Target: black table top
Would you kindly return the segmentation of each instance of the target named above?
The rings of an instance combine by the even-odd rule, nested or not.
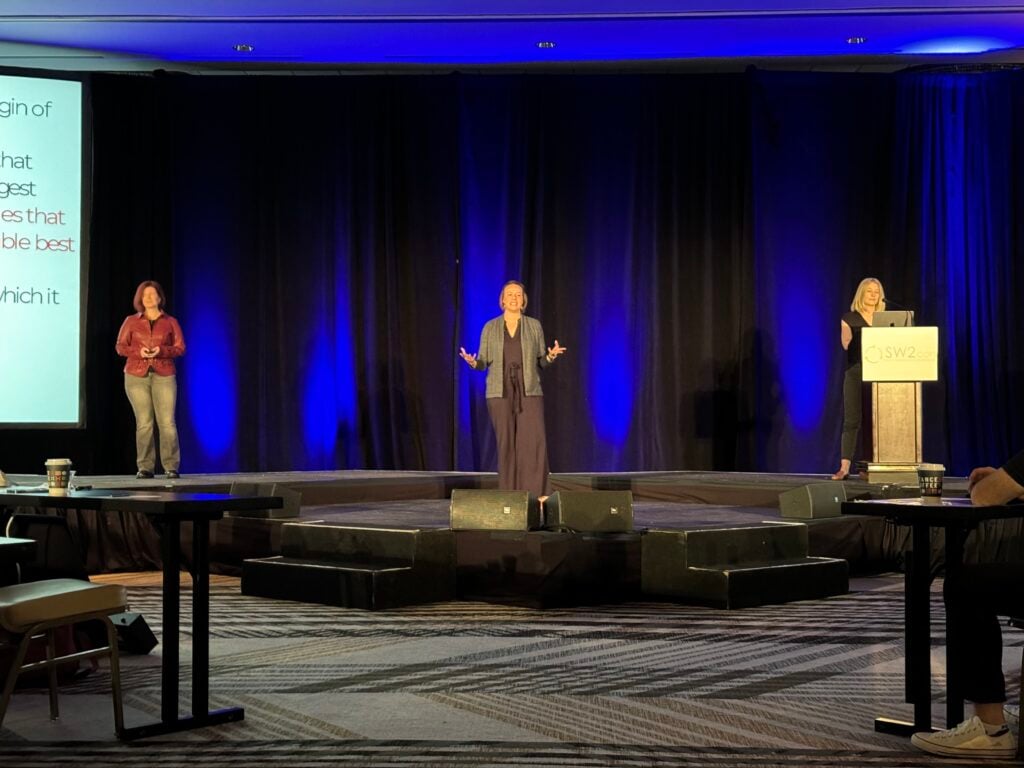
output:
[[[218,518],[225,511],[238,511],[260,509],[277,509],[283,506],[283,498],[274,496],[248,496],[213,493],[177,493],[165,491],[151,491],[95,490],[71,491],[65,496],[54,496],[44,491],[18,492],[9,489],[0,493],[0,507],[21,507],[138,512],[150,515],[161,515],[188,518]]]
[[[0,564],[21,562],[31,558],[34,556],[37,543],[35,540],[0,536]]]
[[[939,500],[919,498],[907,499],[875,499],[844,502],[841,507],[842,514],[881,517],[891,519],[900,525],[910,525],[922,522],[935,526],[955,523],[969,523],[977,521],[997,519],[1024,518],[1024,504],[1013,504],[989,506],[974,506],[969,498],[943,498]]]

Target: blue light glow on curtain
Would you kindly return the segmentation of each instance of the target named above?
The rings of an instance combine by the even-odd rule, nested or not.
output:
[[[897,192],[901,205],[895,206],[898,225],[907,232],[904,256],[919,265],[920,312],[924,322],[940,326],[940,383],[923,385],[939,394],[925,414],[925,461],[941,461],[961,474],[978,465],[1000,464],[1023,447],[1024,410],[1019,394],[1024,383],[1024,355],[1018,342],[1022,318],[1020,307],[1022,242],[1019,234],[1022,209],[1022,78],[1017,72],[944,75],[914,74],[898,79],[897,141],[899,167],[912,169],[898,177]]]
[[[493,468],[493,437],[483,400],[484,378],[456,358],[459,345],[475,352],[483,323],[498,314],[498,290],[511,277],[526,282],[532,314],[571,351],[542,375],[553,471],[696,469],[827,472],[838,462],[843,357],[838,324],[862,276],[881,277],[888,294],[941,328],[944,380],[928,392],[927,454],[957,471],[1002,460],[1024,437],[1020,391],[1023,365],[1013,334],[1021,319],[1014,300],[1021,288],[1022,77],[1019,73],[871,75],[754,72],[728,76],[482,76],[281,80],[217,78],[178,83],[180,148],[202,148],[203,189],[186,189],[194,169],[176,170],[176,297],[190,346],[181,412],[184,449],[204,470],[351,467],[476,470]],[[252,103],[275,104],[228,137],[200,126]],[[992,414],[980,424],[963,402]]]
[[[191,267],[182,281],[180,317],[187,344],[186,357],[182,362],[184,386],[179,385],[183,426],[182,437],[190,449],[186,452],[189,467],[202,467],[204,471],[233,471],[237,469],[237,397],[239,382],[234,333],[235,325],[229,301],[232,286],[221,268],[219,244],[210,239],[214,229],[212,224],[204,230],[205,243],[197,243],[194,250],[187,251]]]

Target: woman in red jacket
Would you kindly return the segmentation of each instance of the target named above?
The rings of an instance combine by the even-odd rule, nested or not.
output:
[[[149,280],[141,283],[136,290],[133,303],[137,313],[128,316],[122,324],[116,343],[116,352],[127,359],[124,371],[126,392],[134,412],[136,422],[137,478],[153,478],[156,460],[154,425],[159,429],[161,463],[168,479],[179,478],[180,452],[175,417],[176,393],[176,371],[174,359],[185,354],[185,343],[180,326],[176,319],[164,312],[165,295],[159,283]]]

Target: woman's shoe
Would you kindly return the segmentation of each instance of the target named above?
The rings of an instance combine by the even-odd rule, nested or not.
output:
[[[852,462],[846,459],[842,459],[839,470],[831,476],[831,480],[846,480],[850,473]]]

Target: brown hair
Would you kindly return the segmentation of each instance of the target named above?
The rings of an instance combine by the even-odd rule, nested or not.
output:
[[[133,305],[137,312],[143,312],[145,309],[142,302],[142,297],[146,288],[151,287],[155,289],[159,299],[159,308],[162,310],[166,301],[164,292],[161,286],[158,282],[151,280],[147,280],[140,283],[136,290],[133,301]]]

